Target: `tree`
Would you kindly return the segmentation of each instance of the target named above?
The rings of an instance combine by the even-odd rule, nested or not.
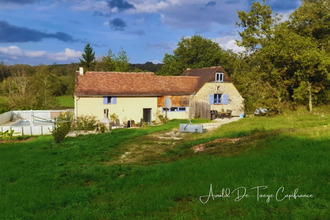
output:
[[[95,53],[90,45],[90,43],[87,43],[84,49],[84,54],[82,54],[83,59],[80,59],[80,64],[87,70],[93,70],[95,63]]]
[[[218,43],[211,41],[213,40],[203,38],[203,37],[196,35],[189,38],[182,38],[180,42],[178,43],[178,47],[173,51],[173,55],[169,54],[165,54],[165,56],[163,60],[164,64],[158,73],[165,75],[180,75],[185,69],[190,68],[200,68],[221,65],[224,67],[226,66],[229,55],[226,51],[222,50]]]
[[[96,63],[95,69],[98,71],[109,71],[126,72],[130,71],[130,66],[128,57],[126,52],[122,47],[121,49],[117,54],[117,55],[112,52],[110,48],[108,51],[108,53],[107,55],[100,58]]]
[[[290,16],[289,25],[290,29],[294,30],[298,34],[302,36],[314,38],[318,43],[318,47],[324,49],[328,52],[330,52],[330,1],[328,0],[303,0],[301,6],[293,12]]]
[[[53,95],[58,83],[59,83],[58,77],[57,77],[49,71],[49,69],[47,66],[39,65],[35,73],[32,78],[33,86],[33,91],[36,101],[34,108],[39,109],[53,109],[58,104],[56,99],[54,95]]]
[[[96,61],[95,70],[98,71],[114,71],[115,69],[115,63],[114,65],[115,55],[111,50],[110,48],[107,55],[103,56]]]
[[[240,37],[241,35],[242,40],[237,42],[239,46],[243,46],[250,51],[254,51],[264,46],[273,36],[274,28],[279,18],[276,14],[273,19],[272,14],[271,6],[266,5],[265,0],[263,0],[263,5],[259,2],[253,2],[251,7],[250,12],[238,11],[238,16],[241,22],[237,22],[236,25],[244,29],[243,31],[239,32]]]
[[[0,82],[1,82],[5,79],[10,76],[10,72],[8,66],[6,65],[2,62],[0,62]]]
[[[31,77],[27,75],[24,71],[20,71],[13,73],[13,77],[8,78],[7,84],[8,82],[8,103],[11,109],[32,109],[36,102],[35,99],[32,88],[32,82]]]
[[[115,60],[115,71],[122,72],[128,72],[130,69],[129,59],[126,52],[122,47],[121,49],[117,54],[117,55],[114,60]]]
[[[239,43],[247,48],[249,52],[246,57],[249,68],[247,75],[246,70],[236,70],[233,78],[239,82],[247,93],[247,100],[253,100],[254,103],[263,103],[277,112],[284,102],[296,104],[306,104],[311,112],[313,108],[313,104],[318,100],[318,94],[324,94],[324,90],[329,88],[329,75],[330,59],[322,40],[324,35],[329,30],[323,29],[324,25],[319,26],[314,24],[326,23],[323,20],[318,22],[311,21],[307,12],[309,10],[323,18],[324,10],[320,8],[326,1],[318,0],[305,0],[300,8],[297,9],[290,17],[288,22],[277,23],[278,19],[275,14],[275,18],[270,17],[272,12],[269,6],[258,3],[254,2],[249,12],[239,12],[239,17],[242,21],[237,25],[246,29],[239,33],[243,39]],[[317,29],[322,31],[316,35],[312,31]],[[258,92],[253,95],[253,91]],[[258,85],[254,84],[258,81]]]

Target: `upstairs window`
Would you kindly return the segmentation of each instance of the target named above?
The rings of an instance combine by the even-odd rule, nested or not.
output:
[[[215,76],[215,82],[223,82],[224,78],[224,73],[216,73]]]
[[[103,99],[103,104],[117,104],[117,97],[111,96],[104,96]]]

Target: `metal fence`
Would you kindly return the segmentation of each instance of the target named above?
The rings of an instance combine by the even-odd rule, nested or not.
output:
[[[52,134],[53,124],[52,120],[57,117],[61,114],[70,111],[74,110],[69,109],[67,110],[42,110],[12,111],[0,114],[0,132],[14,131],[14,135],[32,135],[30,136],[37,135],[47,135]]]

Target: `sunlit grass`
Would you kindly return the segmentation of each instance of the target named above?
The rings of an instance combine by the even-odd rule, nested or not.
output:
[[[74,108],[74,97],[72,96],[58,96],[60,97],[56,97],[58,102],[61,107]]]
[[[329,215],[329,168],[330,114],[301,114],[272,117],[250,117],[222,126],[213,132],[200,135],[188,134],[187,138],[162,154],[148,154],[144,161],[111,165],[107,162],[115,160],[124,152],[129,149],[129,143],[153,144],[154,138],[143,139],[178,127],[180,120],[172,121],[162,126],[153,126],[140,129],[118,129],[109,134],[88,135],[75,138],[68,138],[61,144],[55,146],[51,136],[37,137],[32,142],[0,144],[0,219],[229,219],[326,219]],[[265,193],[274,193],[283,185],[286,193],[292,193],[297,187],[301,193],[313,194],[314,198],[308,199],[285,200],[277,203],[273,198],[268,204],[264,198],[257,202],[256,193],[250,188],[262,185],[269,186]],[[222,188],[234,189],[241,186],[245,186],[251,196],[235,203],[234,198],[218,198],[203,205],[198,198],[209,193],[211,183],[215,194],[220,194]],[[190,147],[224,137],[228,138],[241,137],[239,142],[231,144],[213,144],[213,149],[194,154]]]

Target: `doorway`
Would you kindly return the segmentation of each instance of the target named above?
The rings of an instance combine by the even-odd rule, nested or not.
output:
[[[151,121],[151,110],[153,109],[149,108],[144,108],[143,111],[143,122],[149,123],[150,125]]]

